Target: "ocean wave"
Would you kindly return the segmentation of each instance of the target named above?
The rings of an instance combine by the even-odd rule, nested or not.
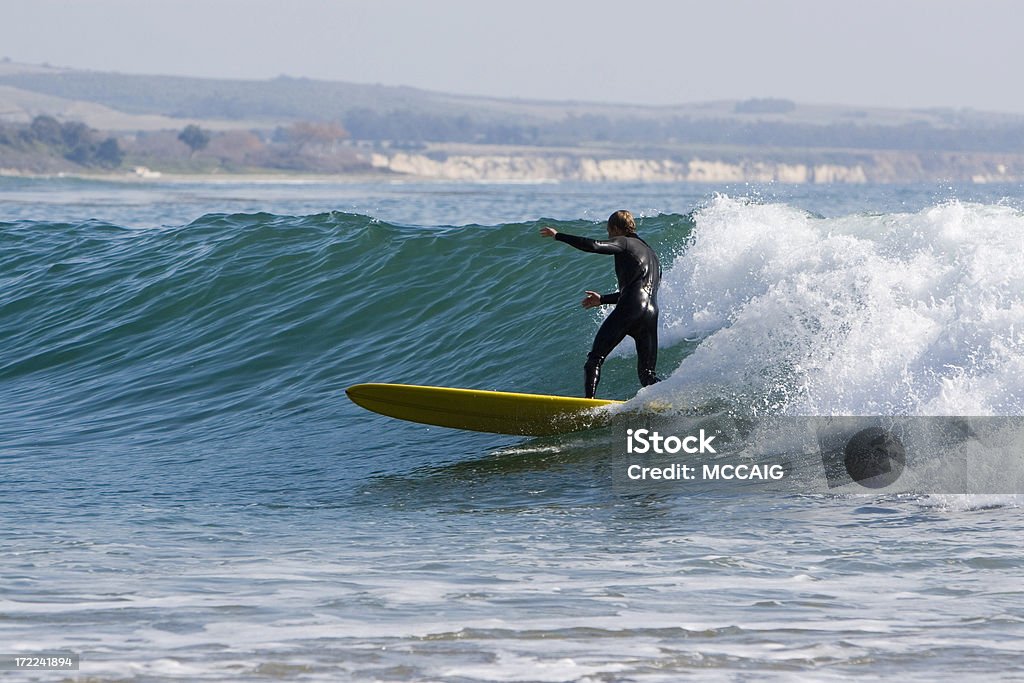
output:
[[[397,225],[359,214],[333,212],[313,215],[211,214],[183,226],[134,229],[94,221],[74,224],[25,221],[0,225],[4,250],[0,376],[11,407],[0,428],[9,440],[28,442],[44,434],[65,434],[68,440],[126,435],[174,438],[191,425],[202,425],[201,433],[226,438],[274,416],[333,409],[344,386],[362,381],[391,381],[575,395],[579,392],[580,367],[601,315],[578,307],[583,289],[615,289],[611,263],[537,237],[540,225],[600,237],[604,225],[585,220],[454,226]],[[1021,211],[1000,205],[945,203],[914,213],[821,218],[788,205],[719,196],[692,214],[643,216],[640,229],[664,257],[662,383],[640,394],[690,406],[721,402],[754,414],[1020,414],[1024,406],[1024,251],[1015,236],[1024,226]],[[603,390],[627,398],[637,391],[630,361],[610,360]]]
[[[14,434],[36,434],[23,425],[49,423],[48,432],[72,429],[95,434],[179,431],[189,424],[232,421],[238,430],[250,427],[254,415],[281,410],[311,409],[333,400],[346,384],[370,380],[440,383],[569,392],[577,379],[558,385],[557,363],[578,356],[587,339],[593,318],[576,308],[576,293],[597,279],[611,285],[611,268],[555,249],[536,234],[541,222],[484,226],[411,226],[386,223],[364,215],[333,212],[301,217],[266,214],[209,214],[185,226],[135,229],[99,223],[58,224],[27,221],[0,226],[8,259],[4,269],[5,301],[0,308],[4,349],[0,377],[23,412],[7,416]],[[596,226],[586,221],[554,222],[560,229],[591,232]],[[655,232],[679,221],[680,217],[652,217]]]

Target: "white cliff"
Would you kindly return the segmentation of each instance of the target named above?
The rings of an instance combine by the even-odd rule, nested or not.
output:
[[[760,161],[730,162],[697,158],[684,162],[668,159],[630,158],[599,158],[561,154],[455,154],[439,156],[404,152],[374,153],[369,160],[375,168],[418,178],[476,181],[645,181],[655,182],[678,181],[717,183],[761,182],[802,183],[864,183],[869,179],[862,165],[846,166],[834,164],[811,165]]]

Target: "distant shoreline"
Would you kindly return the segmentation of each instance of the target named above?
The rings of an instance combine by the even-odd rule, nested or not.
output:
[[[1024,154],[1005,153],[925,152],[882,150],[810,150],[744,149],[713,147],[652,150],[593,146],[585,148],[550,148],[526,146],[434,144],[419,150],[354,151],[356,162],[349,170],[327,171],[256,168],[249,170],[198,169],[165,171],[127,162],[117,169],[68,168],[69,162],[61,160],[65,168],[42,171],[0,167],[0,176],[30,178],[74,178],[123,183],[185,183],[190,182],[261,183],[331,183],[340,184],[425,182],[506,183],[606,182],[687,183],[715,185],[742,183],[799,185],[804,184],[906,184],[948,182],[963,184],[1008,183],[1024,182]]]

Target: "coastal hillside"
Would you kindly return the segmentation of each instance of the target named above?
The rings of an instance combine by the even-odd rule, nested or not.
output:
[[[487,98],[431,92],[412,88],[322,81],[284,76],[264,81],[210,79],[97,72],[0,61],[0,167],[7,172],[69,172],[98,170],[70,149],[40,140],[32,129],[77,123],[91,129],[97,145],[116,140],[117,153],[108,145],[103,171],[141,167],[156,171],[188,173],[278,171],[305,173],[365,173],[470,180],[642,180],[819,182],[1014,181],[1024,177],[1024,116],[951,109],[902,110],[799,103],[779,98],[680,104],[666,108],[625,103],[551,102]],[[189,141],[182,135],[189,128],[202,134]]]

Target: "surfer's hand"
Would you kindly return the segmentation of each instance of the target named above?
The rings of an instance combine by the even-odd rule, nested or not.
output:
[[[539,232],[542,237],[553,237],[559,233],[553,228],[546,226],[541,228]]]
[[[597,307],[601,305],[601,296],[598,292],[586,290],[586,295],[582,301],[582,306],[587,309]]]

